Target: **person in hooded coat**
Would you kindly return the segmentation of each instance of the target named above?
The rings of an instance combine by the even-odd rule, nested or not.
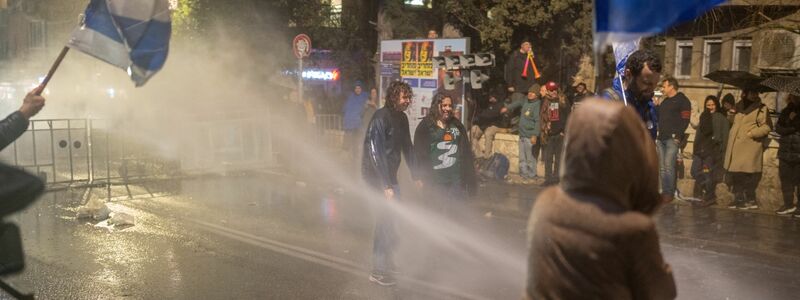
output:
[[[526,295],[527,299],[672,299],[676,297],[676,289],[671,269],[662,256],[655,224],[652,216],[660,204],[658,162],[654,142],[635,111],[619,103],[593,99],[585,101],[571,116],[566,128],[564,160],[560,184],[544,190],[535,202],[528,225],[529,250]]]

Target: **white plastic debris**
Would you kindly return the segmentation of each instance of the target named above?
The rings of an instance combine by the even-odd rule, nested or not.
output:
[[[490,210],[489,212],[488,212],[483,216],[486,218],[492,218],[493,214]]]
[[[120,212],[112,212],[109,219],[108,223],[115,226],[122,226],[135,225],[135,217],[129,214]]]
[[[77,210],[76,218],[80,219],[85,218],[91,218],[95,220],[104,220],[108,218],[111,212],[107,205],[101,200],[97,198],[93,199],[90,199],[87,204],[81,207]]]
[[[303,181],[297,181],[295,182],[296,186],[301,187],[305,187],[308,185]]]

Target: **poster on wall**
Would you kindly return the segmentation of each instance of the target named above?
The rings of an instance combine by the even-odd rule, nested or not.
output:
[[[410,128],[413,137],[414,130],[423,117],[427,114],[433,97],[436,93],[445,92],[452,96],[457,110],[456,114],[460,115],[464,111],[460,108],[463,101],[463,84],[457,85],[456,89],[451,91],[445,91],[441,83],[444,77],[444,70],[439,70],[434,67],[432,57],[437,56],[443,56],[468,54],[469,44],[469,38],[460,38],[458,39],[425,39],[403,40],[387,40],[381,42],[380,81],[380,99],[384,99],[385,90],[391,82],[401,80],[409,84],[414,94],[411,104],[406,112],[408,116]]]

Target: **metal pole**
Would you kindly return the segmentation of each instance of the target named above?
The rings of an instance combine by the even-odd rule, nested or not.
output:
[[[303,99],[303,82],[302,78],[303,66],[303,61],[301,57],[299,60],[298,58],[298,93],[299,101],[302,105]]]
[[[73,161],[72,142],[73,144],[71,130],[72,132],[71,124],[71,120],[67,120],[67,125],[68,141],[69,141],[67,145],[69,157],[70,173],[70,182],[74,181],[74,172]]]
[[[93,152],[91,137],[91,128],[90,130],[91,123],[89,118],[84,120],[85,134],[85,138],[87,150],[87,162],[88,182],[91,183],[93,182],[93,173],[92,150]]]
[[[51,120],[47,122],[50,130],[50,132],[51,152],[52,174],[51,174],[53,182],[57,181],[56,180],[56,162],[54,136],[54,132],[53,121]]]
[[[38,175],[39,171],[40,173],[37,157],[36,136],[36,131],[35,127],[36,121],[31,121],[31,130],[32,138],[33,144],[32,142],[33,154],[33,161],[34,165],[36,168],[36,174]]]

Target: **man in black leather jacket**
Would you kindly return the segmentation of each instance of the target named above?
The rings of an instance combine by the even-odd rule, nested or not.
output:
[[[397,172],[401,162],[401,153],[405,158],[410,170],[414,170],[414,158],[412,154],[412,144],[410,136],[408,118],[404,112],[408,107],[413,95],[410,86],[406,83],[397,81],[390,84],[386,92],[386,105],[375,112],[367,128],[363,150],[362,175],[367,184],[378,191],[382,191],[387,201],[397,200],[398,190]],[[372,260],[373,268],[370,281],[385,286],[397,284],[392,274],[396,272],[393,260],[393,251],[397,239],[394,227],[393,214],[387,206],[380,202],[377,207]]]
[[[0,150],[3,149],[14,141],[26,131],[30,120],[29,119],[38,113],[44,105],[45,99],[38,94],[40,88],[36,88],[28,93],[25,97],[19,110],[12,113],[0,122]]]

